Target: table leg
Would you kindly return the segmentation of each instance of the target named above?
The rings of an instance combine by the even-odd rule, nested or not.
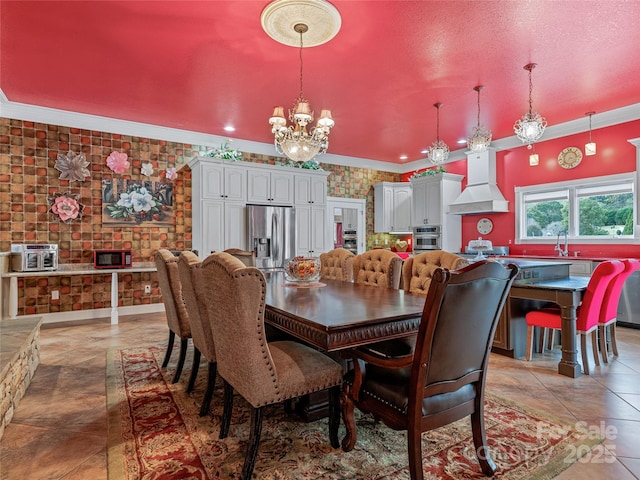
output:
[[[9,306],[9,317],[13,319],[17,317],[18,309],[18,277],[10,277],[10,283]]]
[[[562,330],[562,358],[558,365],[558,373],[574,378],[581,376],[581,366],[578,362],[577,357],[576,328],[576,305],[561,305]]]
[[[112,272],[111,291],[111,324],[113,325],[118,324],[118,277],[116,272]]]

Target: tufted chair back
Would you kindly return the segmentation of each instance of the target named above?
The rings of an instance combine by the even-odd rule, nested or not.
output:
[[[169,329],[181,338],[187,338],[191,337],[191,330],[187,310],[182,297],[182,292],[178,268],[178,258],[166,249],[159,249],[156,253],[155,263],[156,263],[159,284],[165,308]]]
[[[464,267],[468,265],[468,261],[462,257],[455,254],[440,250],[434,250],[434,251],[422,253],[415,256],[407,258],[404,263],[402,272],[403,282],[403,289],[408,293],[426,296],[434,273],[438,268],[442,267],[451,270],[456,270]]]
[[[183,251],[178,258],[178,267],[182,290],[182,294],[188,313],[191,329],[193,344],[207,360],[212,362],[216,360],[213,338],[206,305],[202,299],[196,295],[194,280],[195,274],[195,270],[201,263],[199,257],[189,251]]]
[[[389,250],[375,249],[355,256],[353,262],[353,278],[355,283],[398,289],[400,284],[402,269],[402,259],[397,255]]]
[[[321,278],[332,279],[349,282],[353,281],[353,260],[355,256],[353,253],[343,248],[337,248],[335,249],[320,255],[321,269]]]
[[[240,260],[245,266],[250,267],[255,267],[255,253],[252,251],[248,251],[236,248],[230,248],[223,251],[233,256]]]

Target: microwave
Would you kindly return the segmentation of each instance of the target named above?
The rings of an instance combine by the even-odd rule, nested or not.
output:
[[[94,268],[101,269],[128,268],[132,267],[132,250],[128,249],[120,250],[94,250]]]
[[[58,245],[54,244],[15,244],[11,246],[11,267],[13,271],[20,272],[53,271],[58,269]]]

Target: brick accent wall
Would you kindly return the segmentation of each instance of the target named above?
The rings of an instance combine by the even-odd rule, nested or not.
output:
[[[135,263],[153,261],[157,248],[191,249],[192,224],[191,171],[187,165],[191,158],[207,151],[210,147],[190,144],[4,118],[0,118],[0,251],[8,251],[13,243],[54,243],[60,246],[60,264],[77,263],[91,263],[93,249],[132,249]],[[152,222],[122,227],[102,224],[102,179],[118,179],[164,181],[163,173],[172,166],[178,170],[178,178],[173,181],[175,226],[154,226]],[[47,313],[110,307],[109,275],[65,276],[19,279],[18,315]],[[401,181],[401,174],[368,169],[321,164],[322,168],[331,172],[328,181],[328,195],[336,197],[365,198],[367,206],[367,243],[373,245],[373,184],[382,181]],[[162,303],[155,273],[132,273],[119,276],[120,306]],[[69,151],[85,154],[91,175],[82,182],[60,180],[60,172],[54,168],[58,155]],[[78,194],[84,209],[82,218],[67,224],[51,213],[48,198],[56,192]],[[106,166],[106,159],[114,151],[127,153],[131,167],[121,175],[116,174]],[[277,157],[244,153],[244,160],[258,163],[275,164],[281,160]],[[141,174],[141,166],[149,161],[155,171],[149,179]],[[59,289],[60,300],[52,300],[49,293]],[[144,294],[144,284],[152,284],[152,294]]]

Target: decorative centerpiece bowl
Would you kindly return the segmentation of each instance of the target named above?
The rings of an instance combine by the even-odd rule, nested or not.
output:
[[[307,283],[316,282],[320,277],[320,270],[321,266],[319,258],[296,256],[286,262],[285,269],[285,277],[288,282]]]

